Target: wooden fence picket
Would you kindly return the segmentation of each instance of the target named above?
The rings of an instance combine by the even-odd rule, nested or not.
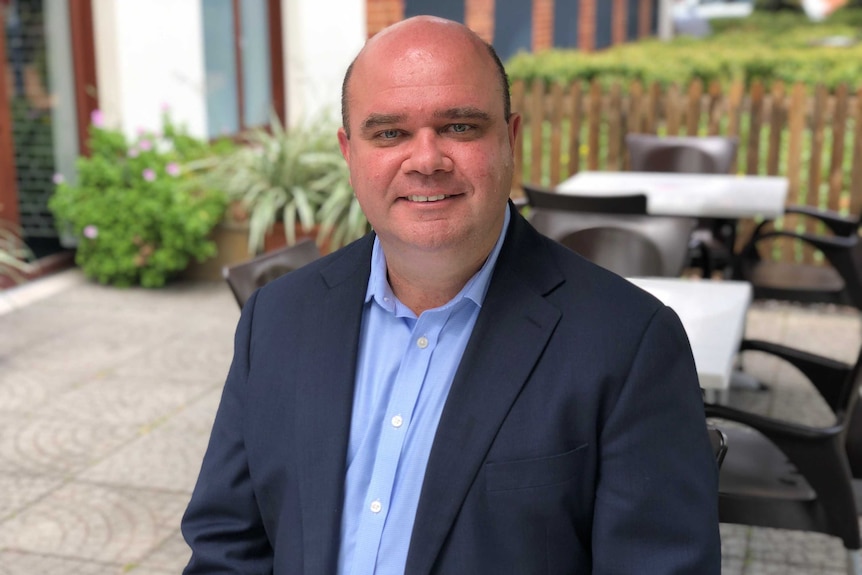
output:
[[[551,134],[549,163],[550,185],[555,186],[561,181],[562,144],[562,132],[564,112],[563,103],[563,86],[558,82],[553,82],[551,89]]]
[[[787,121],[784,83],[781,81],[776,81],[772,87],[770,101],[770,120],[768,145],[766,167],[766,173],[773,176],[778,175],[781,155],[782,133]]]
[[[701,79],[697,79],[690,84],[687,96],[686,123],[686,133],[689,137],[698,135],[701,118],[701,110],[703,95],[703,85]]]
[[[597,170],[599,166],[600,140],[600,133],[602,110],[602,102],[603,98],[601,86],[597,79],[592,82],[590,89],[589,102],[588,133],[588,149],[587,164],[589,170]]]
[[[571,114],[570,118],[569,139],[569,174],[574,174],[578,172],[580,168],[581,134],[582,124],[582,105],[581,84],[578,82],[574,82],[571,87],[569,93],[570,102],[569,107]]]
[[[862,87],[860,87],[856,94],[856,100],[854,120],[854,146],[852,158],[852,172],[850,181],[849,208],[850,213],[858,216],[862,211]]]
[[[832,119],[830,123],[832,130],[832,141],[831,158],[829,170],[827,204],[832,209],[841,209],[841,195],[844,190],[844,176],[843,169],[845,153],[846,126],[848,121],[849,91],[846,84],[841,84],[836,88],[834,110]]]

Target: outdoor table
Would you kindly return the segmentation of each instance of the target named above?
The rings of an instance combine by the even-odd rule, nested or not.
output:
[[[647,198],[647,213],[651,215],[670,216],[691,216],[705,218],[734,219],[753,217],[776,218],[783,214],[789,185],[787,178],[774,176],[698,174],[641,172],[603,172],[583,171],[561,182],[556,188],[559,193],[567,193],[589,195],[622,195],[634,193],[644,193]]]
[[[689,338],[701,387],[704,391],[706,401],[715,402],[725,396],[730,384],[735,359],[743,336],[746,314],[752,299],[752,288],[748,282],[723,280],[719,281],[675,278],[627,278],[631,282],[652,294],[675,311],[679,317]]]

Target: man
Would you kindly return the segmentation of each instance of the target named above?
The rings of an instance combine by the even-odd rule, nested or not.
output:
[[[355,193],[376,233],[263,287],[246,304],[237,330],[235,354],[196,488],[182,525],[194,554],[185,573],[370,574],[719,573],[720,555],[717,514],[717,472],[707,438],[701,397],[688,343],[676,315],[653,297],[538,234],[508,202],[520,117],[510,113],[505,74],[492,49],[459,23],[419,16],[394,25],[370,39],[347,72],[343,90],[344,124],[338,135]]]

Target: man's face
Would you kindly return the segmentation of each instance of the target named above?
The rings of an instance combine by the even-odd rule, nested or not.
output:
[[[505,118],[499,77],[484,46],[445,38],[425,42],[416,37],[397,40],[387,39],[388,45],[370,50],[357,61],[348,87],[350,138],[340,129],[339,142],[350,169],[351,182],[363,210],[387,251],[400,249],[402,254],[446,250],[476,250],[479,256],[487,255],[501,230],[513,172],[513,150],[520,119],[515,115],[510,122]]]

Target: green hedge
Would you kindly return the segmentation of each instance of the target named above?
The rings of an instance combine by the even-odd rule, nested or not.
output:
[[[765,82],[780,80],[790,83],[801,82],[811,85],[822,83],[830,87],[843,83],[853,86],[862,78],[862,8],[848,8],[838,11],[823,23],[810,23],[803,14],[792,11],[766,12],[756,11],[749,19],[712,20],[713,34],[706,38],[678,37],[668,43],[650,39],[621,45],[592,53],[558,49],[532,54],[520,53],[505,63],[510,79],[531,81],[537,79],[567,83],[577,80],[590,81],[597,78],[604,83],[638,80],[644,83],[654,83],[684,85],[697,78],[707,83],[717,80],[723,84],[742,77],[747,83],[757,77]],[[817,42],[836,37],[854,38],[858,42],[850,47],[821,46]]]

